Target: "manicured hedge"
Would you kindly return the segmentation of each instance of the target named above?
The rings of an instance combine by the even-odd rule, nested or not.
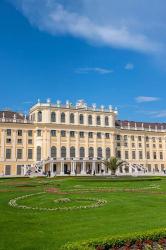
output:
[[[125,245],[126,243],[130,243],[132,245],[136,243],[138,241],[142,241],[140,242],[147,240],[157,241],[161,239],[166,237],[166,228],[161,229],[153,230],[142,233],[127,234],[125,235],[119,236],[107,237],[100,239],[94,239],[80,242],[68,243],[64,245],[61,249],[64,250],[93,250],[97,249],[98,246],[102,247],[102,249],[107,250],[108,250],[113,247],[121,247]]]

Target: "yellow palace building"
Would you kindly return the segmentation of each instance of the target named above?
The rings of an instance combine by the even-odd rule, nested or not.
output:
[[[41,103],[40,100],[31,108],[27,117],[19,113],[10,111],[0,111],[0,176],[14,176],[37,175],[43,175],[48,173],[52,176],[59,175],[88,175],[92,174],[99,175],[108,175],[111,173],[101,163],[101,159],[109,159],[112,155],[127,161],[127,165],[118,170],[117,175],[161,175],[165,174],[166,164],[166,123],[147,123],[117,120],[118,113],[116,107],[114,110],[111,105],[107,109],[102,105],[99,109],[95,104],[88,106],[83,100],[79,100],[76,105],[72,105],[68,100],[64,106],[59,100],[56,104],[52,104],[49,98],[46,103]]]

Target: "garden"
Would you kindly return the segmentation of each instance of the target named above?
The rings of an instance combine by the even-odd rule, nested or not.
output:
[[[166,178],[152,177],[120,177],[87,177],[66,177],[44,178],[0,178],[0,250],[21,249],[46,249],[90,250],[95,249],[99,250],[118,249],[166,249],[166,217],[165,213],[166,209]]]

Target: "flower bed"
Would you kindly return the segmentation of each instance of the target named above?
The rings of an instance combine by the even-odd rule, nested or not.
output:
[[[61,249],[66,250],[119,250],[136,250],[134,249],[141,250],[162,250],[166,249],[166,229],[160,229],[158,230],[154,230],[143,233],[135,233],[122,236],[113,237],[109,237],[101,239],[95,239],[82,242],[68,243],[64,245]]]
[[[66,211],[77,210],[82,209],[97,208],[103,206],[107,203],[107,201],[102,199],[86,198],[80,198],[76,199],[72,198],[72,199],[65,198],[57,199],[57,201],[59,200],[62,204],[62,199],[63,201],[63,203],[67,201],[66,199],[68,199],[68,203],[70,199],[70,201],[89,201],[93,202],[93,204],[87,205],[78,206],[66,207],[60,207],[50,208],[38,207],[34,207],[23,205],[19,205],[17,202],[17,201],[25,199],[29,197],[31,197],[37,195],[43,194],[46,192],[41,192],[39,193],[30,194],[18,197],[15,198],[9,201],[9,206],[22,209],[36,210],[41,211],[61,211],[59,210]]]

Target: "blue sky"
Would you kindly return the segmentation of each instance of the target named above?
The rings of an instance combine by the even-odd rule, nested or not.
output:
[[[166,30],[166,17],[164,11],[166,7],[165,0],[152,1],[132,0],[77,0],[1,0],[0,5],[0,82],[1,87],[0,96],[0,109],[9,108],[18,111],[27,112],[30,106],[36,102],[38,98],[44,101],[49,97],[54,104],[57,99],[62,101],[69,100],[74,103],[79,99],[83,99],[90,105],[94,103],[107,106],[111,104],[119,109],[119,119],[150,121],[166,121],[166,65],[165,58]]]

